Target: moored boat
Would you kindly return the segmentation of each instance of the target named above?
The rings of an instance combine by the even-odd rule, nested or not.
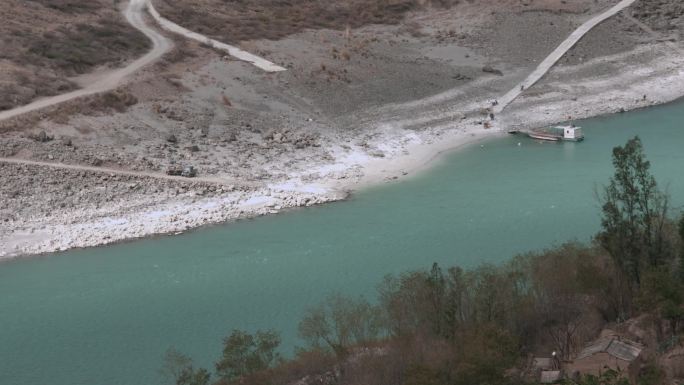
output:
[[[573,125],[567,126],[555,126],[545,130],[528,131],[527,134],[530,138],[549,141],[582,141],[584,137],[581,127],[577,127]]]

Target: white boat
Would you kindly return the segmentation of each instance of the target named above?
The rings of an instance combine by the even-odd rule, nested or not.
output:
[[[529,131],[527,134],[530,138],[549,141],[582,141],[584,137],[581,127],[577,127],[573,125],[567,126],[554,126],[546,130]]]

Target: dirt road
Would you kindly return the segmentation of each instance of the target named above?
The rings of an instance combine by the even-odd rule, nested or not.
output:
[[[232,56],[240,60],[248,62],[257,67],[267,72],[273,72],[286,71],[286,69],[262,58],[245,51],[238,48],[210,38],[206,36],[189,30],[161,16],[155,8],[150,0],[146,0],[147,5],[149,12],[161,27],[169,31],[179,34],[184,37],[198,41],[202,43],[208,44],[217,49],[223,50]]]
[[[168,175],[160,173],[124,170],[112,168],[78,165],[28,160],[19,158],[0,158],[0,163],[41,166],[46,167],[79,171],[85,171],[98,173],[141,177],[170,180],[188,183],[199,182],[212,184],[237,186],[238,185],[247,187],[251,186],[250,184],[225,178],[213,177],[198,177],[190,178]]]
[[[124,14],[128,22],[134,27],[142,32],[152,41],[153,45],[152,49],[145,55],[124,67],[108,73],[84,88],[71,92],[37,100],[29,104],[12,109],[0,112],[0,121],[26,113],[61,103],[80,97],[108,91],[113,89],[120,85],[128,76],[156,60],[168,51],[172,46],[172,42],[148,26],[144,21],[143,14],[146,0],[131,0],[124,11]]]
[[[498,101],[498,105],[494,107],[493,112],[497,114],[501,112],[521,94],[527,89],[532,86],[542,78],[553,66],[560,59],[586,34],[596,26],[607,19],[615,15],[634,3],[637,0],[622,0],[612,8],[592,18],[580,26],[545,59],[538,66],[526,79],[517,85],[502,97]]]

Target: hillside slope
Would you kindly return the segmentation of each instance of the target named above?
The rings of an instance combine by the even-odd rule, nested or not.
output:
[[[6,22],[0,23],[0,111],[27,103],[39,97],[54,95],[78,88],[78,83],[73,77],[90,72],[102,66],[118,66],[124,61],[142,54],[149,48],[149,42],[145,36],[127,24],[119,10],[123,1],[91,0],[5,0],[0,3],[0,12]]]

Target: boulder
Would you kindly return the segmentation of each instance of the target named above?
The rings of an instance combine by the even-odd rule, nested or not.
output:
[[[503,76],[503,72],[489,65],[485,65],[482,69],[483,72],[487,73],[491,73],[499,76]]]
[[[48,136],[46,132],[44,131],[42,131],[36,135],[31,136],[31,138],[38,142],[44,143],[47,142],[51,141],[55,138],[52,136]]]

